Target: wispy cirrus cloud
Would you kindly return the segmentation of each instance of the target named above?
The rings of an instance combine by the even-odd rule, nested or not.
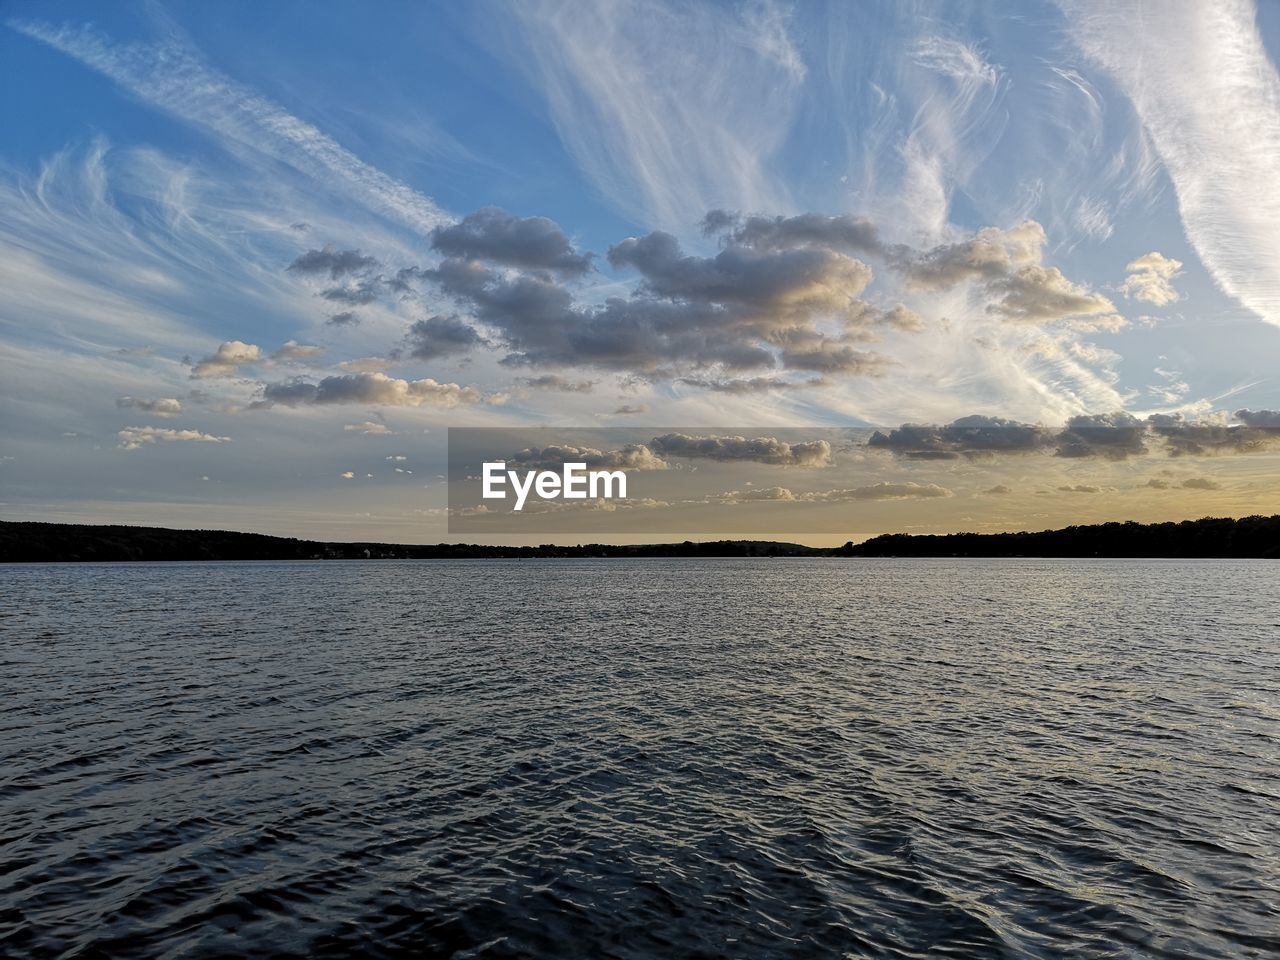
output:
[[[328,184],[342,188],[372,210],[424,234],[452,220],[433,200],[361,159],[311,123],[288,112],[283,107],[211,66],[197,52],[176,42],[115,44],[88,26],[57,26],[39,21],[11,19],[9,26],[62,52],[113,80],[138,98],[182,120],[207,129],[224,138],[260,151]]]
[[[1072,34],[1086,56],[1103,68],[1127,95],[1172,181],[1186,233],[1200,258],[1223,290],[1268,322],[1280,325],[1280,263],[1273,254],[1280,244],[1280,195],[1273,187],[1280,179],[1280,75],[1271,61],[1258,28],[1255,7],[1246,0],[1197,1],[1151,4],[1138,0],[1061,0]]]

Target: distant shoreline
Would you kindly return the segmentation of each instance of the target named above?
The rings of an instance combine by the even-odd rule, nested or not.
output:
[[[1110,523],[1036,532],[928,535],[887,534],[837,547],[813,547],[787,542],[752,540],[691,541],[632,545],[602,544],[515,546],[464,544],[405,545],[370,542],[328,542],[219,530],[183,530],[155,527],[0,521],[0,562],[261,561],[304,560],[439,559],[828,557],[841,558],[901,557],[1148,558],[1156,559],[1247,558],[1280,559],[1280,515],[1266,517],[1216,518],[1152,524]]]

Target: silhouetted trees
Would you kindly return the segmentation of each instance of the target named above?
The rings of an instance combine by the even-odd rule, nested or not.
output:
[[[25,522],[0,522],[0,562],[223,561],[257,560],[530,558],[649,557],[774,557],[819,556],[851,557],[1004,556],[1084,557],[1280,558],[1280,516],[1214,519],[1152,524],[1112,523],[1037,532],[931,535],[887,534],[837,548],[814,548],[792,543],[746,540],[630,545],[590,544],[571,546],[544,545],[523,547],[464,544],[413,545],[321,542],[237,532]]]

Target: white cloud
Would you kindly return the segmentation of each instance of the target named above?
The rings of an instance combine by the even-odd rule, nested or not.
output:
[[[199,442],[222,443],[231,442],[229,437],[212,435],[191,429],[174,429],[145,426],[143,427],[128,427],[118,432],[119,446],[126,450],[136,450],[145,444],[160,442]]]
[[[1280,195],[1273,186],[1280,181],[1280,81],[1257,26],[1255,6],[1245,0],[1178,0],[1153,8],[1137,0],[1059,0],[1069,17],[1071,31],[1083,51],[1111,75],[1130,99],[1173,184],[1186,233],[1201,260],[1223,290],[1270,323],[1280,324],[1280,262],[1273,253],[1280,247]]]
[[[1180,298],[1171,281],[1180,274],[1183,266],[1182,262],[1153,251],[1130,262],[1126,267],[1127,276],[1121,288],[1125,296],[1162,306],[1172,303]]]
[[[208,65],[196,51],[175,44],[113,44],[87,26],[79,28],[27,21],[10,21],[10,26],[65,53],[120,84],[135,95],[186,122],[197,124],[284,162],[333,186],[340,187],[375,211],[424,233],[450,220],[433,201],[362,160],[314,126],[287,112],[280,106]]]
[[[214,354],[196,362],[191,371],[191,378],[196,379],[219,378],[237,375],[241,366],[258,362],[261,358],[261,350],[257,345],[249,344],[236,340],[222,342]]]

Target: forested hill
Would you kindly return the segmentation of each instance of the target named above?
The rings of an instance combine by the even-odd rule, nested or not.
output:
[[[793,557],[798,556],[873,557],[1028,556],[1055,557],[1280,558],[1280,516],[1233,519],[1207,519],[1160,524],[1112,523],[1038,532],[990,534],[909,535],[889,534],[835,548],[815,548],[787,542],[736,540],[630,545],[589,544],[573,546],[546,545],[523,547],[461,544],[405,545],[367,542],[351,543],[313,541],[236,532],[141,527],[0,521],[0,562],[60,562],[252,560],[656,557]]]
[[[1002,556],[1152,558],[1280,558],[1280,516],[1255,516],[1238,519],[1218,518],[1151,524],[1131,522],[1069,527],[1051,531],[986,534],[962,533],[943,535],[885,534],[857,544],[847,544],[836,553],[848,556],[908,556],[912,557],[945,556],[992,557]]]

